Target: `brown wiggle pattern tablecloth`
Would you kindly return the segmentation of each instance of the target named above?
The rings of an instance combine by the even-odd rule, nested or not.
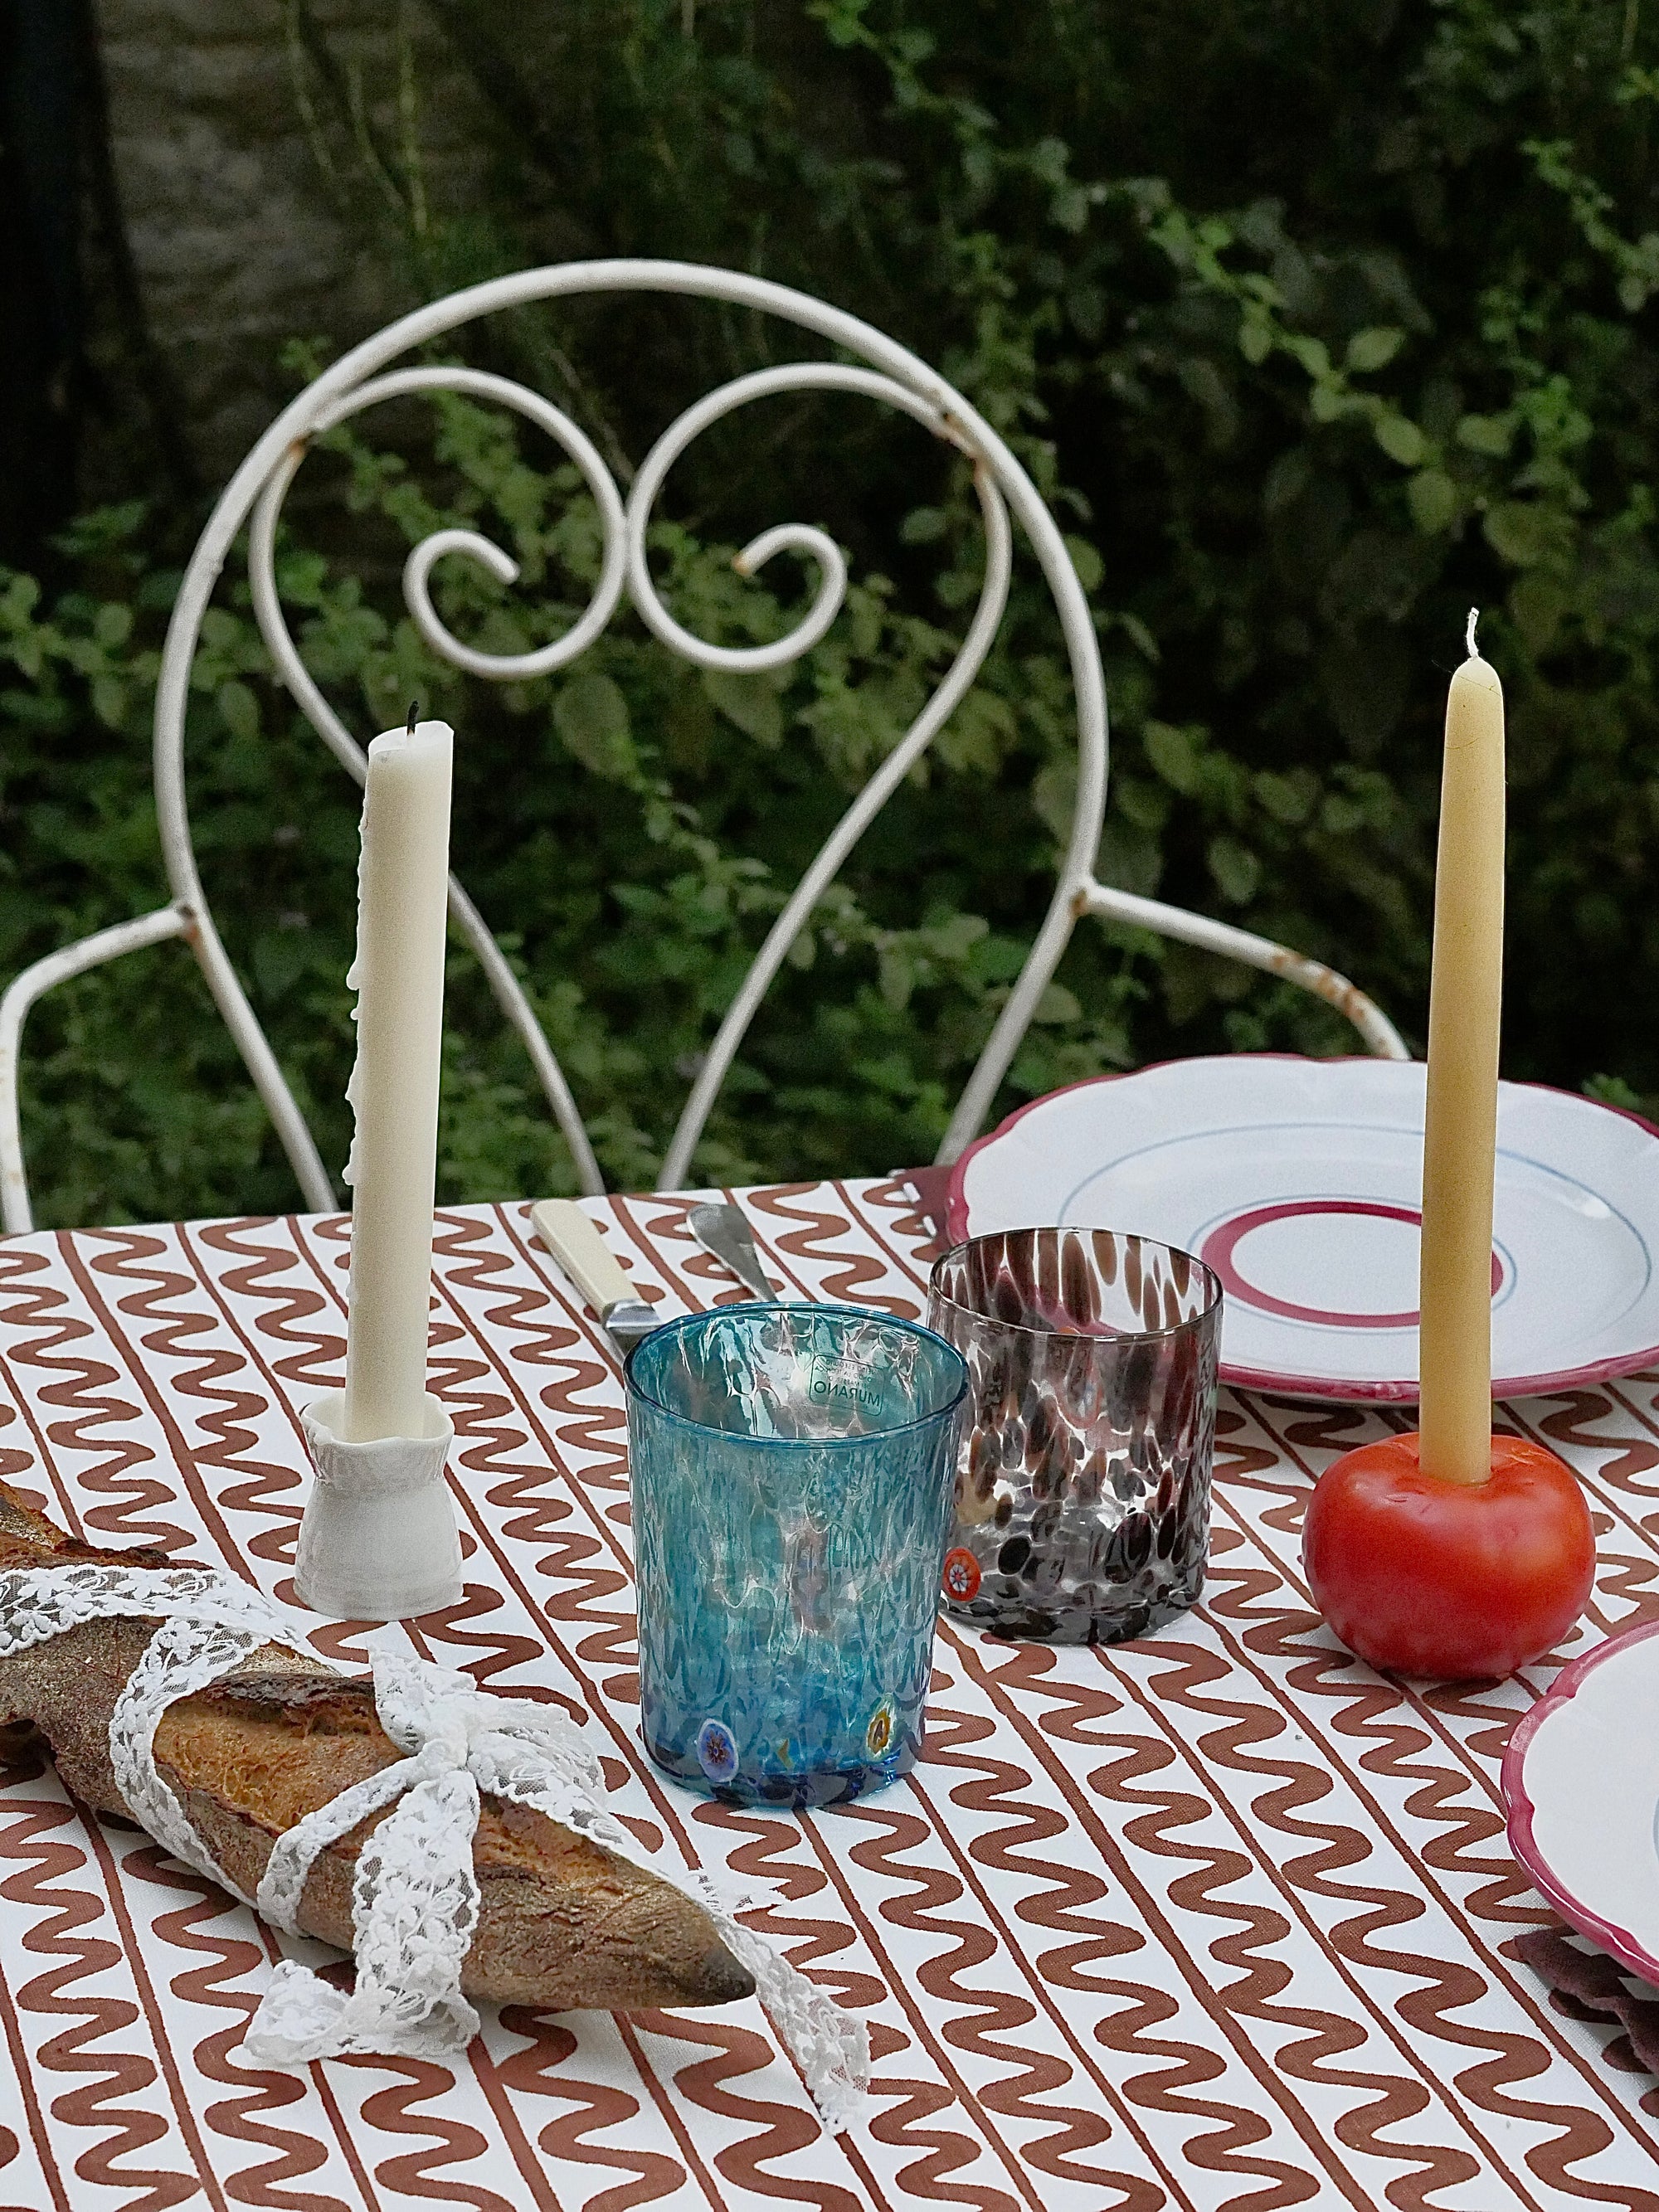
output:
[[[972,2212],[1272,2212],[1277,2208],[1659,2207],[1659,2094],[1613,2020],[1551,1995],[1514,1946],[1550,1917],[1507,1850],[1497,1778],[1509,1729],[1555,1668],[1470,1692],[1398,1687],[1342,1653],[1312,1610],[1299,1569],[1299,1524],[1312,1477],[1386,1416],[1223,1393],[1210,1580],[1199,1611],[1141,1644],[1096,1652],[994,1644],[941,1624],[926,1759],[912,1780],[852,1808],[806,1820],[720,1808],[665,1785],[639,1749],[624,1424],[615,1358],[514,1203],[441,1215],[432,1374],[458,1431],[452,1474],[467,1551],[464,1601],[410,1627],[416,1648],[490,1686],[585,1715],[622,1813],[645,1840],[741,1873],[770,1899],[759,1922],[871,2029],[875,2073],[869,2126],[830,2141],[757,2008],[634,2017],[490,2013],[463,2067],[364,2059],[267,2073],[242,2057],[242,2032],[276,1957],[328,1955],[278,1937],[125,1824],[92,1817],[24,1745],[0,1776],[0,2209],[152,2212],[179,2203],[365,2212],[435,2203],[480,2212],[746,2212],[763,2205],[862,2212],[942,2204]],[[287,1604],[306,1468],[297,1408],[341,1379],[345,1222],[293,1218],[30,1236],[0,1243],[0,1474],[90,1540],[162,1544],[183,1560],[222,1561]],[[1601,1583],[1573,1649],[1659,1610],[1659,1378],[1644,1376],[1509,1409],[1580,1470],[1599,1528]],[[929,1231],[902,1182],[766,1188],[740,1194],[775,1275],[803,1294],[920,1312]],[[614,1249],[667,1312],[733,1293],[687,1233],[679,1196],[593,1202]],[[317,1623],[318,1649],[360,1658],[363,1627]]]

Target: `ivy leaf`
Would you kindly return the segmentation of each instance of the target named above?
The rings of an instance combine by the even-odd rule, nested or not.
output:
[[[878,981],[882,998],[891,1011],[901,1012],[907,1006],[917,979],[915,962],[909,951],[896,945],[884,949],[878,956]]]
[[[982,915],[957,912],[941,921],[928,924],[920,933],[931,951],[939,959],[960,963],[989,935],[989,924]]]
[[[1078,760],[1074,751],[1047,763],[1036,775],[1032,789],[1032,803],[1036,814],[1058,844],[1065,845],[1068,839],[1076,807],[1078,784]]]
[[[869,37],[862,21],[871,0],[813,0],[808,12],[823,24],[832,44],[842,47],[853,46]]]
[[[90,696],[93,710],[98,720],[111,729],[119,730],[125,715],[126,702],[126,686],[119,678],[104,673],[95,678],[91,686]]]
[[[1253,788],[1259,803],[1274,819],[1289,827],[1297,826],[1307,820],[1320,790],[1317,777],[1307,768],[1297,768],[1285,775],[1269,771],[1258,772],[1253,780]]]
[[[1615,1073],[1597,1073],[1586,1078],[1581,1086],[1583,1095],[1626,1111],[1638,1112],[1644,1109],[1646,1103],[1625,1079]]]
[[[947,526],[947,517],[944,510],[936,507],[921,507],[912,510],[904,517],[899,532],[903,543],[916,544],[935,542],[944,536]]]
[[[305,971],[310,962],[311,950],[302,932],[291,927],[262,933],[253,944],[251,963],[262,992],[267,1000],[280,999]]]
[[[1081,232],[1087,224],[1090,204],[1088,193],[1085,187],[1073,183],[1066,185],[1054,194],[1050,205],[1050,219],[1058,227],[1074,234]]]
[[[1261,870],[1259,857],[1235,839],[1223,836],[1212,840],[1206,854],[1210,872],[1225,899],[1236,905],[1246,905],[1255,895],[1260,883]]]
[[[777,690],[764,677],[720,670],[705,671],[702,680],[705,690],[720,711],[755,743],[770,750],[781,743],[783,730],[782,706]]]
[[[34,578],[21,573],[15,573],[9,577],[0,592],[0,618],[8,627],[19,626],[27,622],[40,598],[40,586]]]
[[[1392,459],[1404,467],[1415,468],[1425,459],[1428,450],[1428,441],[1418,426],[1406,416],[1391,412],[1380,416],[1372,428],[1376,444]]]
[[[1082,1006],[1075,995],[1067,987],[1051,981],[1044,989],[1031,1016],[1032,1021],[1037,1024],[1060,1026],[1073,1024],[1082,1018]]]
[[[1016,738],[1018,722],[1007,702],[981,689],[969,692],[935,741],[936,757],[956,770],[974,770],[988,776],[994,775],[1003,756]]]
[[[627,702],[617,683],[600,672],[578,674],[562,686],[552,710],[555,726],[567,750],[593,773],[610,781],[623,780],[637,767]]]
[[[116,650],[125,643],[131,629],[132,612],[129,606],[120,602],[110,602],[100,605],[93,623],[93,635],[97,643],[107,650]]]
[[[1571,608],[1571,594],[1560,578],[1534,568],[1522,574],[1512,586],[1509,594],[1510,612],[1530,651],[1539,655],[1548,651]]]
[[[1427,468],[1413,476],[1407,486],[1407,501],[1414,526],[1425,536],[1438,535],[1449,528],[1460,511],[1456,483],[1444,471]]]
[[[1473,452],[1492,457],[1502,457],[1510,451],[1515,427],[1513,421],[1503,416],[1486,416],[1471,413],[1464,416],[1458,422],[1455,433],[1458,442]]]
[[[1091,543],[1075,535],[1066,535],[1065,544],[1085,593],[1094,592],[1103,581],[1103,563],[1098,552]]]
[[[1146,659],[1155,665],[1160,662],[1162,655],[1157,640],[1147,626],[1138,616],[1127,611],[1120,611],[1115,618],[1118,625],[1127,635]]]
[[[1270,318],[1261,307],[1253,303],[1244,308],[1241,320],[1238,339],[1240,349],[1247,362],[1253,365],[1261,365],[1273,350],[1273,333]]]
[[[1104,326],[1106,309],[1104,295],[1097,284],[1084,281],[1073,284],[1066,296],[1066,307],[1073,326],[1085,341],[1091,343],[1097,341]]]
[[[1394,358],[1405,341],[1405,331],[1396,327],[1377,326],[1359,330],[1350,338],[1346,351],[1346,366],[1352,374],[1369,374],[1380,370]]]
[[[1138,828],[1159,836],[1169,821],[1171,802],[1170,790],[1160,781],[1125,774],[1119,776],[1115,787],[1115,805],[1120,814]]]
[[[1148,760],[1162,779],[1182,794],[1189,794],[1196,789],[1200,773],[1197,746],[1188,731],[1151,720],[1143,726],[1142,741]]]
[[[1297,334],[1286,341],[1288,349],[1310,377],[1316,380],[1328,377],[1330,371],[1329,350],[1323,341],[1310,336]]]
[[[216,703],[221,718],[233,738],[246,743],[257,743],[260,734],[260,716],[257,696],[246,684],[233,679],[220,684],[216,695]]]
[[[1503,501],[1489,508],[1482,524],[1486,539],[1501,557],[1517,568],[1528,568],[1565,555],[1571,544],[1571,525],[1568,518],[1539,501]]]

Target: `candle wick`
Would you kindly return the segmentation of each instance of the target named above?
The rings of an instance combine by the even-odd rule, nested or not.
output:
[[[416,732],[419,703],[418,699],[412,699],[408,708],[406,728],[406,735],[412,738]],[[1474,618],[1472,615],[1470,635],[1473,640],[1473,623]],[[1472,642],[1470,650],[1474,650]]]
[[[1467,652],[1471,658],[1480,658],[1480,651],[1476,639],[1476,631],[1480,611],[1479,608],[1471,608],[1468,616],[1466,635]]]

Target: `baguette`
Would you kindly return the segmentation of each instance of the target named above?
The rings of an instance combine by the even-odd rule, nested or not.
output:
[[[723,2004],[752,1994],[754,1979],[727,1949],[703,1909],[673,1887],[535,1810],[484,1793],[472,1850],[480,1911],[460,1980],[468,1998],[554,2010],[680,2008]],[[350,1677],[270,1644],[215,1684],[167,1707],[155,1735],[155,1765],[216,1861],[246,1895],[255,1893],[276,1837],[345,1788],[405,1756],[380,1726],[369,1677]],[[95,1809],[131,1818],[110,1765],[107,1732],[116,1700],[159,1624],[139,1618],[88,1621],[0,1660],[0,1726],[30,1723],[49,1744],[64,1786]],[[97,1563],[131,1569],[173,1565],[155,1550],[103,1551],[71,1538],[0,1483],[0,1569]],[[352,1949],[352,1882],[357,1856],[384,1811],[319,1852],[305,1886],[297,1920],[302,1932],[346,1951]]]

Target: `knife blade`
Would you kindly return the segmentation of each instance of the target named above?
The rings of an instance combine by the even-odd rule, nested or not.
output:
[[[594,1311],[618,1350],[625,1357],[641,1340],[661,1324],[653,1307],[641,1297],[591,1219],[574,1200],[547,1200],[532,1206],[532,1220],[539,1238]]]

